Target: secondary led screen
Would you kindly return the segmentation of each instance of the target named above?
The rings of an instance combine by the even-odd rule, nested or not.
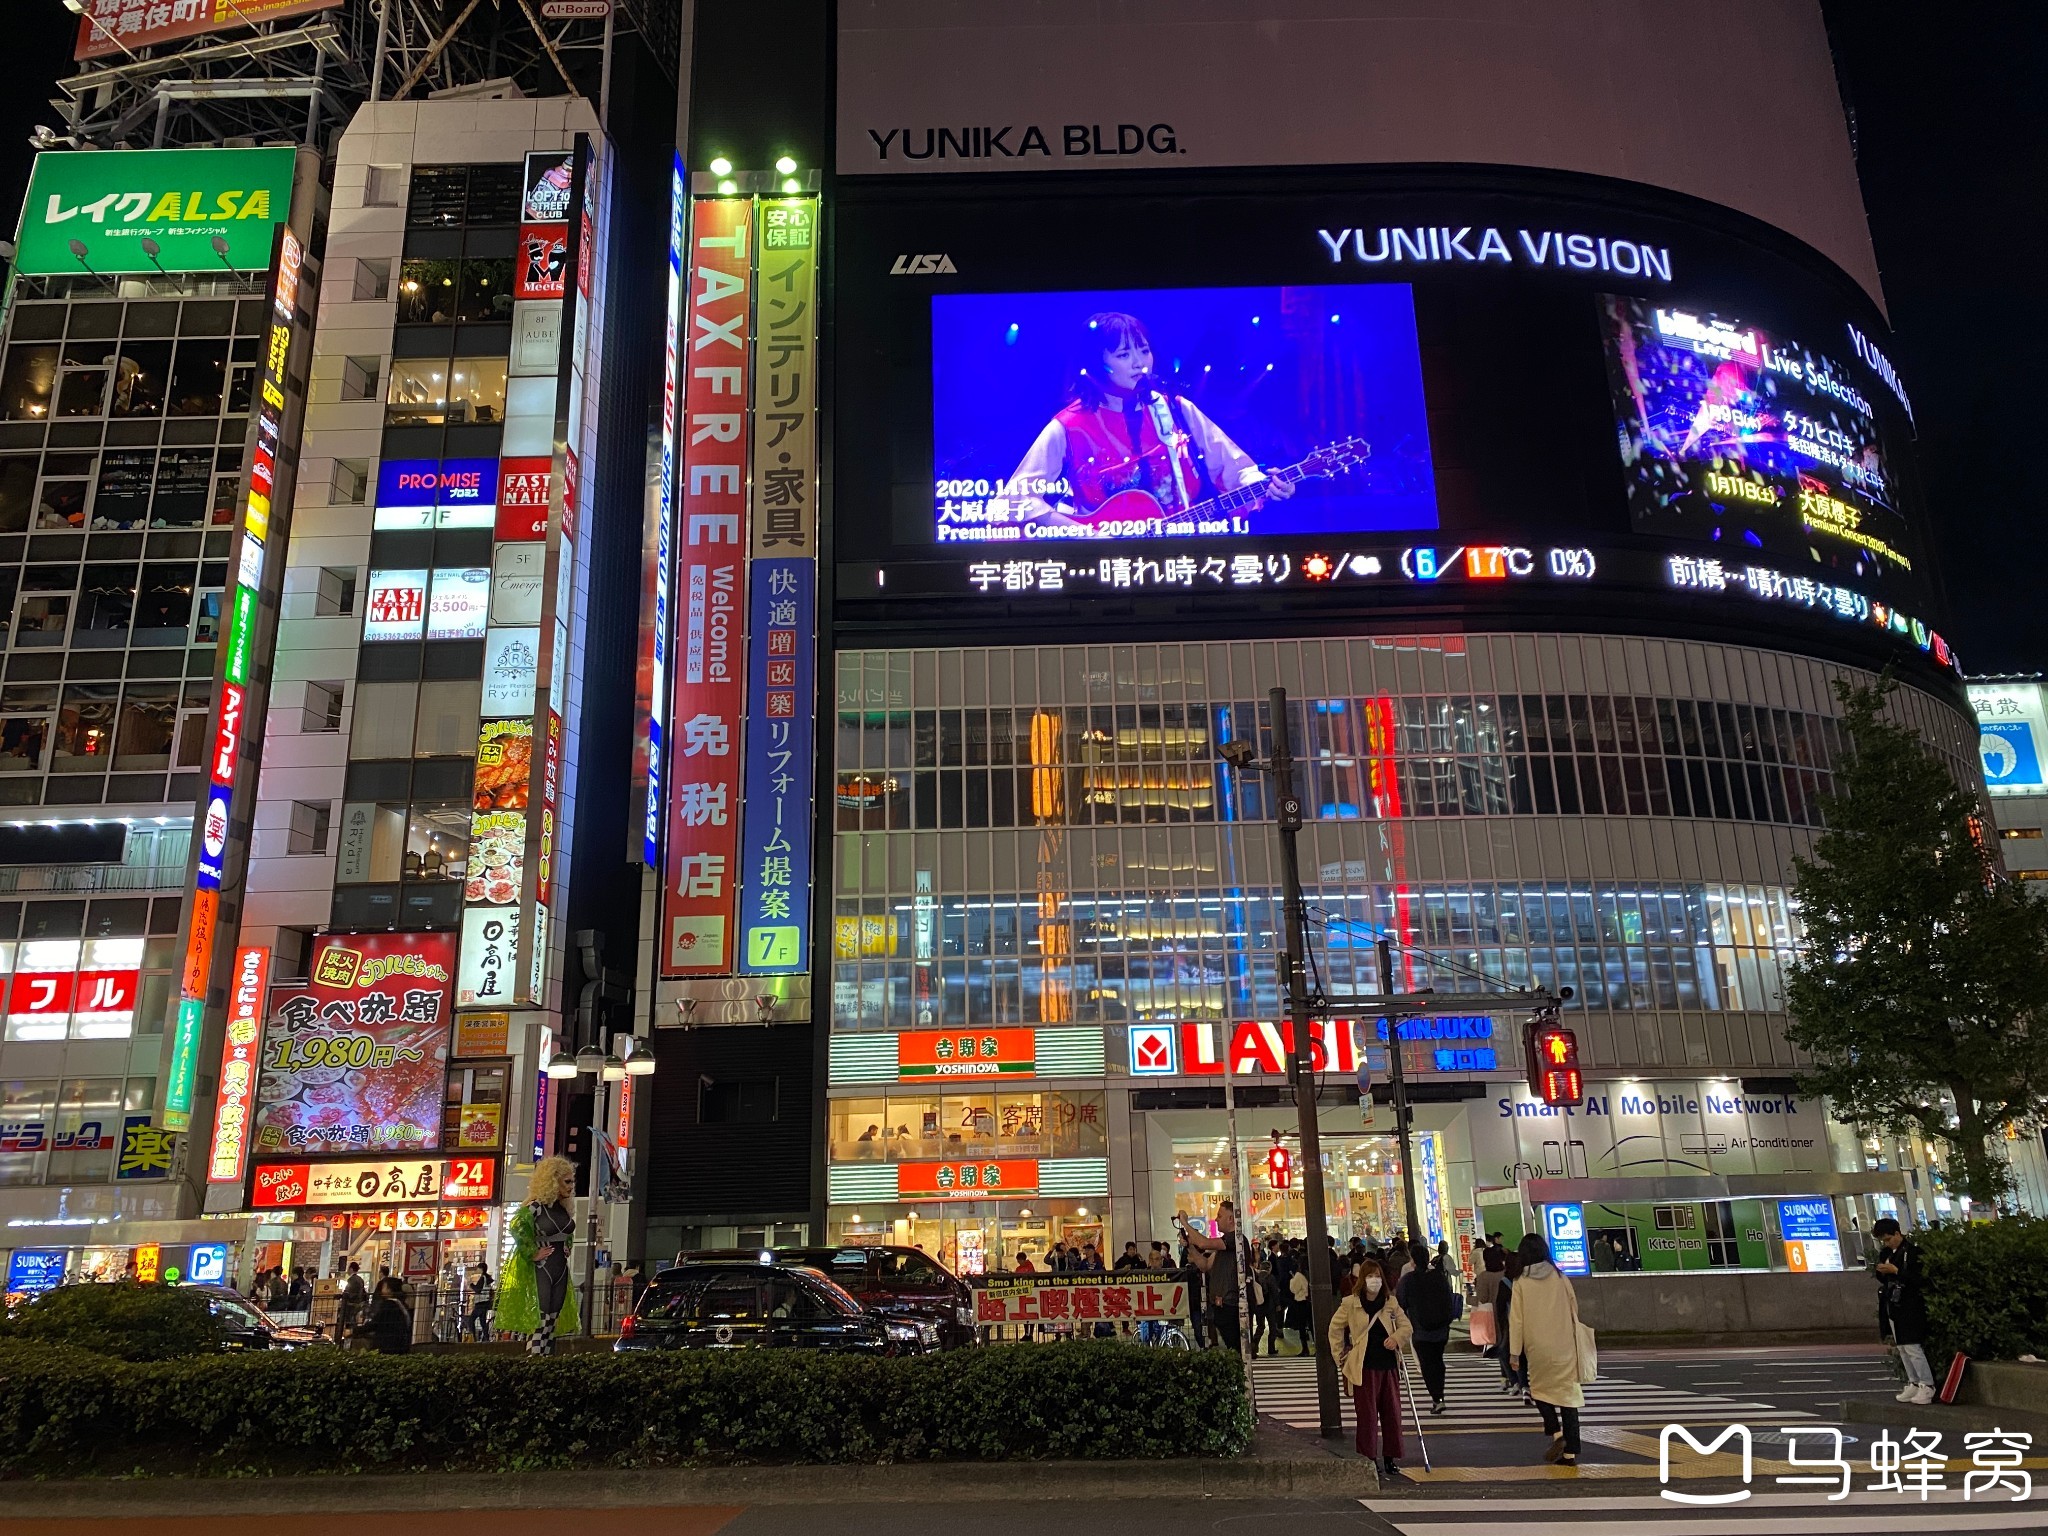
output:
[[[1599,301],[1633,524],[1639,531],[1720,542],[1732,559],[1757,549],[1807,557],[1842,571],[1867,575],[1913,569],[1910,535],[1884,454],[1873,406],[1843,363],[1739,318],[1632,297],[1602,296]]]
[[[1412,294],[1405,283],[1282,287],[937,295],[931,300],[934,456],[933,533],[940,543],[1326,534],[1436,528],[1438,517]]]

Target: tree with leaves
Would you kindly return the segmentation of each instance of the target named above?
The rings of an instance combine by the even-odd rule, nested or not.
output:
[[[1816,1063],[1803,1081],[1806,1091],[1831,1099],[1836,1117],[1942,1145],[1953,1183],[1974,1202],[1992,1208],[2012,1185],[2010,1169],[1992,1143],[2009,1124],[2036,1125],[2048,1105],[2048,906],[1999,873],[1977,795],[1927,749],[1915,731],[1885,717],[1892,680],[1867,685],[1837,684],[1846,746],[1811,859],[1796,859],[1794,896],[1805,931],[1787,976],[1788,1034]]]

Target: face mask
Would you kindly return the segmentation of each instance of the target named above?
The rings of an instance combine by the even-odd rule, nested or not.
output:
[[[1368,1295],[1377,1296],[1382,1289],[1383,1283],[1381,1277],[1366,1277],[1364,1282]]]

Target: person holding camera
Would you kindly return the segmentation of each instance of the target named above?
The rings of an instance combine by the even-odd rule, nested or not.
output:
[[[1242,1352],[1243,1335],[1240,1320],[1240,1288],[1243,1277],[1253,1269],[1247,1241],[1238,1229],[1234,1203],[1226,1199],[1219,1204],[1216,1222],[1218,1233],[1213,1237],[1198,1231],[1177,1214],[1174,1221],[1188,1245],[1190,1263],[1202,1275],[1209,1327],[1214,1336],[1234,1352]]]

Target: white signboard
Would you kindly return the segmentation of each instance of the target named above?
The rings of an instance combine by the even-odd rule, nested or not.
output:
[[[507,1006],[514,1002],[518,981],[520,907],[473,907],[464,911],[458,972],[456,1002],[457,1008]]]
[[[364,636],[365,642],[412,640],[420,639],[424,629],[429,573],[423,569],[374,570],[369,574]]]
[[[1759,217],[1806,240],[1878,294],[1878,279],[1825,27],[1815,5],[1749,6],[1731,27],[1724,7],[1691,0],[1617,6],[1576,0],[1544,6],[1535,26],[1523,6],[1417,5],[1407,0],[1040,0],[1018,5],[969,4],[964,0],[843,0],[838,7],[837,169],[841,176],[1441,163],[1533,166],[1662,186]],[[1659,67],[1697,56],[1711,38],[1712,68]],[[881,255],[952,254],[966,278],[967,263],[937,238],[923,251]],[[1712,131],[1645,130],[1645,125],[1712,124]]]
[[[481,711],[484,718],[532,715],[538,664],[538,627],[494,628],[487,633]]]
[[[499,543],[494,552],[490,618],[493,624],[538,626],[542,609],[542,585],[546,552],[546,544],[535,542]]]
[[[2044,774],[2044,744],[2048,744],[2048,723],[2045,719],[2041,685],[2024,682],[1971,684],[1967,690],[1980,725],[1980,751],[1987,790],[1994,796],[2040,794],[2048,790],[2048,774]]]
[[[529,300],[514,303],[512,326],[513,330],[509,372],[511,377],[558,376],[561,305],[560,300]]]
[[[486,567],[442,568],[434,570],[425,633],[429,640],[463,640],[484,638],[491,591],[491,572]]]
[[[1826,1172],[1831,1166],[1820,1100],[1796,1094],[1744,1091],[1736,1081],[1711,1079],[1667,1081],[1633,1080],[1589,1082],[1584,1106],[1567,1110],[1546,1105],[1530,1096],[1525,1084],[1492,1083],[1488,1099],[1470,1112],[1476,1176],[1483,1184],[1507,1184],[1533,1178],[1646,1177]]]

